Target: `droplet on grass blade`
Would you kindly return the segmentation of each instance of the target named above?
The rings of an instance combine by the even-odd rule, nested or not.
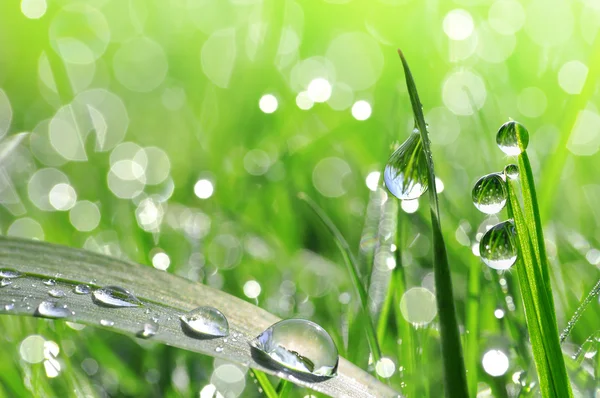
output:
[[[155,335],[158,331],[159,327],[158,323],[153,320],[148,321],[150,322],[145,323],[142,330],[138,333],[138,337],[144,338],[147,339]]]
[[[22,273],[13,269],[7,268],[4,268],[0,269],[0,277],[10,279],[17,278],[23,275],[22,274]]]
[[[77,294],[85,295],[91,293],[91,290],[89,286],[84,284],[80,284],[76,286],[75,287],[73,291]]]
[[[55,319],[60,318],[64,318],[69,316],[73,314],[68,308],[66,304],[60,304],[54,301],[42,301],[38,306],[35,314],[42,317]]]
[[[406,200],[417,199],[427,190],[428,182],[428,172],[426,156],[423,148],[420,134],[418,129],[414,129],[408,139],[397,149],[391,155],[386,165],[384,172],[384,179],[386,186],[391,193],[399,199]]]
[[[142,304],[135,296],[128,291],[118,286],[108,286],[96,290],[93,292],[92,297],[94,303],[101,306],[114,308],[135,307],[141,306]]]
[[[276,368],[288,370],[299,376],[303,375],[321,377],[331,377],[336,375],[339,357],[337,349],[329,334],[321,327],[315,323],[304,319],[288,319],[276,323],[264,331],[251,342],[251,346],[270,361]]]
[[[498,270],[506,270],[513,266],[517,258],[516,233],[515,227],[512,220],[508,220],[500,223],[494,226],[487,231],[482,238],[480,244],[480,254],[484,263],[491,268]]]
[[[504,153],[510,156],[516,156],[526,150],[529,142],[529,134],[526,128],[521,124],[515,121],[510,121],[503,124],[497,132],[496,139],[497,144]]]
[[[506,183],[501,175],[497,173],[493,173],[481,177],[475,184],[473,188],[472,195],[473,202],[476,208],[482,212],[488,214],[495,214],[501,211],[506,204],[508,196],[508,191],[506,187]]]
[[[199,307],[186,314],[181,316],[182,328],[188,336],[196,338],[211,338],[224,337],[229,335],[229,326],[226,318],[218,309],[211,307]]]
[[[514,180],[518,179],[519,175],[519,170],[517,165],[513,164],[510,164],[505,167],[504,172],[506,176],[512,180]]]
[[[55,298],[61,298],[66,296],[66,293],[63,291],[59,289],[52,289],[48,291],[48,293],[49,295]]]

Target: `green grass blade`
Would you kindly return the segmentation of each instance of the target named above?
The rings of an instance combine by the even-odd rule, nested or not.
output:
[[[455,398],[468,397],[468,389],[460,335],[456,317],[456,312],[453,294],[451,275],[447,257],[446,249],[441,229],[438,200],[435,185],[435,177],[433,160],[421,103],[419,99],[415,83],[406,60],[400,50],[398,50],[405,73],[406,82],[417,127],[420,132],[428,166],[428,187],[430,202],[430,210],[433,233],[434,267],[436,294],[442,344],[442,352],[444,368],[444,381],[446,389],[446,396]]]
[[[324,224],[330,232],[339,248],[342,255],[347,266],[350,277],[359,297],[361,308],[367,319],[370,319],[368,308],[368,298],[366,290],[360,279],[358,267],[358,263],[351,250],[347,242],[339,230],[323,210],[309,197],[304,192],[297,195],[301,200],[305,201]],[[369,344],[373,357],[374,362],[377,362],[382,356],[379,344],[377,340],[377,335],[372,321],[368,321],[365,326],[365,330]]]
[[[466,313],[466,328],[469,332],[466,342],[466,353],[465,357],[466,367],[468,371],[468,386],[469,396],[474,397],[477,395],[478,374],[480,353],[479,346],[479,319],[481,279],[481,263],[475,256],[469,267],[467,304]]]
[[[4,311],[4,306],[0,307],[3,314],[33,315],[38,302],[51,298],[41,280],[52,278],[57,281],[56,287],[68,293],[60,301],[68,305],[75,314],[67,320],[98,326],[100,319],[109,319],[116,323],[109,330],[130,335],[137,335],[150,316],[145,310],[160,316],[159,332],[151,339],[157,342],[247,365],[252,368],[280,377],[282,373],[263,367],[252,358],[249,343],[253,338],[279,319],[273,315],[247,302],[206,286],[148,267],[77,249],[39,242],[5,237],[0,237],[0,268],[13,268],[27,275],[12,282],[21,289],[5,288],[0,289],[0,302],[4,304],[14,299],[20,304],[26,296],[31,308],[20,305],[9,311]],[[393,397],[397,393],[341,357],[337,376],[322,382],[310,383],[289,377],[291,382],[331,396],[369,397]],[[214,306],[227,316],[231,333],[236,333],[237,338],[204,340],[193,339],[182,333],[178,315],[200,306]],[[89,295],[72,294],[73,285],[85,282],[93,287],[115,285],[124,287],[131,291],[144,303],[143,307],[120,309],[103,308],[93,304]]]
[[[276,390],[271,383],[266,374],[261,371],[253,370],[254,375],[259,384],[267,398],[278,398],[278,394]]]
[[[600,279],[588,294],[582,301],[567,324],[566,328],[561,332],[560,339],[560,343],[562,344],[570,334],[573,329],[584,312],[592,302],[597,297],[600,292]]]
[[[509,216],[513,217],[517,232],[517,244],[520,259],[517,268],[520,289],[522,294],[525,308],[525,313],[541,390],[544,397],[572,397],[572,394],[559,342],[558,334],[552,307],[549,302],[549,298],[539,264],[535,264],[537,260],[526,219],[521,210],[515,191],[514,182],[509,180],[508,186],[509,202]]]
[[[286,398],[289,394],[292,388],[292,383],[284,379],[282,379],[279,383],[276,390],[277,393],[279,398]]]

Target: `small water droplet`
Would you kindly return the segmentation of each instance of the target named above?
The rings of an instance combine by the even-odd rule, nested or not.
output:
[[[385,167],[384,174],[385,185],[391,193],[399,199],[406,200],[417,199],[427,190],[428,184],[428,173],[427,160],[423,148],[419,131],[415,129],[404,143],[392,153]]]
[[[36,315],[39,316],[49,318],[64,318],[72,315],[71,311],[68,309],[67,305],[58,303],[54,301],[42,301],[39,305],[36,310]]]
[[[488,230],[482,238],[480,244],[480,254],[482,259],[485,264],[494,269],[501,270],[509,269],[515,262],[517,258],[516,233],[514,224],[512,220],[508,220],[497,224]]]
[[[22,273],[13,269],[7,268],[1,268],[0,271],[0,277],[5,278],[11,279],[13,278],[17,278],[22,276]]]
[[[50,279],[43,281],[44,285],[49,286],[54,286],[56,285],[56,281],[53,279]]]
[[[99,305],[112,308],[135,307],[141,306],[142,304],[135,296],[128,291],[118,286],[108,286],[95,290],[92,294],[93,302]]]
[[[56,298],[61,298],[66,296],[66,293],[62,290],[56,289],[52,289],[48,291],[48,293],[49,295]]]
[[[497,173],[493,173],[481,177],[475,184],[472,191],[472,197],[475,207],[482,212],[488,214],[495,214],[501,211],[506,204],[508,196],[508,192],[506,187],[506,183],[501,175]]]
[[[152,321],[145,323],[142,330],[138,334],[139,337],[147,339],[153,336],[158,332],[159,326],[156,322]]]
[[[254,339],[250,344],[254,348],[267,357],[278,366],[299,374],[322,377],[331,377],[336,374],[339,359],[337,349],[329,334],[321,327],[315,323],[304,319],[287,319],[274,324]]]
[[[9,303],[4,305],[4,310],[6,311],[10,311],[14,309],[15,305],[14,303]]]
[[[9,285],[13,283],[12,282],[10,279],[4,278],[0,280],[0,287],[4,287]]]
[[[91,289],[88,285],[84,284],[80,284],[76,286],[75,287],[73,291],[77,294],[86,295],[91,293]]]
[[[215,348],[215,351],[219,353],[223,351],[223,347],[219,346]]]
[[[103,319],[101,319],[100,322],[101,325],[107,327],[111,327],[115,325],[114,321]]]
[[[504,172],[507,177],[512,180],[514,180],[518,179],[519,175],[519,169],[517,165],[513,164],[510,164],[505,167]]]
[[[224,337],[229,335],[229,327],[228,322],[224,315],[218,310],[212,307],[199,307],[180,317],[184,332],[191,337],[202,338],[207,338]]]
[[[510,156],[516,156],[526,150],[529,142],[529,134],[526,128],[521,124],[515,121],[510,121],[503,124],[497,132],[496,139],[497,144],[504,153]]]

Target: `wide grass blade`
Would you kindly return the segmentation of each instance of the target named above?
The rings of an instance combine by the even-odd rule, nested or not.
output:
[[[151,337],[153,341],[246,365],[263,372],[285,378],[294,383],[334,397],[394,397],[399,394],[341,357],[337,376],[322,382],[307,382],[267,368],[254,361],[250,351],[249,341],[280,319],[247,302],[206,286],[148,267],[81,250],[35,241],[0,237],[0,268],[11,268],[24,273],[24,277],[14,279],[12,285],[21,287],[16,289],[9,286],[0,289],[1,310],[3,314],[33,315],[37,306],[41,301],[50,299],[48,288],[41,281],[52,278],[57,281],[53,288],[63,290],[67,296],[56,300],[68,305],[75,314],[66,320],[100,326],[100,319],[106,319],[115,323],[109,330],[131,335],[138,335],[153,313],[159,317],[159,328],[157,334]],[[222,311],[228,319],[230,330],[230,339],[199,340],[186,336],[181,330],[179,315],[200,306],[212,306]],[[114,309],[101,307],[93,303],[89,295],[74,294],[71,289],[80,282],[95,287],[117,285],[132,291],[143,303],[143,307]],[[7,312],[4,305],[10,303],[13,298],[18,305]]]
[[[571,389],[559,343],[557,328],[554,315],[549,296],[537,257],[535,248],[530,236],[531,231],[521,210],[519,202],[515,192],[515,183],[508,179],[508,207],[509,217],[513,217],[517,232],[517,242],[519,257],[517,270],[520,288],[523,298],[527,323],[541,391],[544,397],[572,397]]]
[[[444,370],[444,381],[446,389],[446,396],[455,398],[462,397],[468,397],[468,388],[459,329],[457,324],[451,277],[440,221],[438,200],[435,185],[435,177],[433,160],[428,136],[427,127],[415,83],[406,60],[402,52],[398,50],[405,73],[406,82],[415,119],[416,126],[420,132],[428,167],[428,187],[430,203],[430,213],[433,232],[434,270],[436,293],[436,298],[440,323],[440,329]]]

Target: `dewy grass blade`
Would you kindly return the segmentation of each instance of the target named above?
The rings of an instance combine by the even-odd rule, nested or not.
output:
[[[406,82],[415,119],[416,125],[420,132],[428,167],[428,186],[430,202],[430,213],[433,232],[434,266],[436,297],[440,322],[440,331],[442,343],[442,353],[444,368],[444,381],[446,389],[446,396],[455,398],[468,397],[468,392],[466,375],[459,330],[456,318],[456,313],[453,295],[451,275],[439,219],[439,207],[435,184],[434,166],[428,137],[427,126],[425,122],[421,103],[419,99],[415,83],[406,60],[402,52],[398,50],[405,73]]]
[[[560,336],[560,343],[562,344],[570,334],[573,329],[583,313],[587,308],[592,301],[597,297],[600,292],[600,280],[599,280],[578,307]]]
[[[370,320],[366,325],[365,329],[370,348],[372,352],[374,362],[377,362],[382,356],[375,329],[371,319],[370,319],[368,309],[368,298],[366,290],[360,279],[357,261],[352,252],[346,240],[330,218],[327,215],[313,200],[304,193],[298,193],[299,199],[305,201],[313,211],[325,225],[332,235],[341,252],[348,269],[352,282],[358,294],[362,310],[366,317]]]
[[[544,397],[553,397],[560,398],[572,397],[572,393],[559,343],[558,333],[541,270],[537,260],[526,219],[521,211],[518,199],[515,193],[514,182],[508,179],[508,212],[514,219],[517,235],[517,242],[519,257],[517,268],[520,288],[523,298],[528,327],[541,390]]]
[[[341,357],[336,376],[321,382],[307,382],[263,366],[252,358],[249,342],[280,319],[273,315],[245,301],[211,288],[153,268],[123,261],[95,253],[36,241],[0,237],[0,268],[14,269],[26,275],[12,281],[12,285],[19,285],[18,289],[0,288],[0,314],[33,315],[40,302],[51,299],[43,280],[53,279],[57,282],[52,288],[63,290],[66,294],[58,300],[76,313],[68,316],[65,320],[99,326],[101,318],[114,322],[110,330],[130,335],[138,335],[151,316],[145,311],[159,315],[160,321],[158,331],[151,337],[152,341],[243,364],[266,373],[287,379],[294,383],[334,397],[395,397],[399,394]],[[230,334],[235,333],[236,338],[200,340],[183,334],[179,316],[199,306],[211,306],[220,310],[228,319]],[[75,294],[72,289],[82,282],[94,288],[113,285],[121,286],[133,292],[144,306],[118,309],[102,307],[94,303],[89,295]],[[22,303],[25,296],[30,309],[23,305],[16,305],[12,308],[4,306],[14,298],[16,303]]]

